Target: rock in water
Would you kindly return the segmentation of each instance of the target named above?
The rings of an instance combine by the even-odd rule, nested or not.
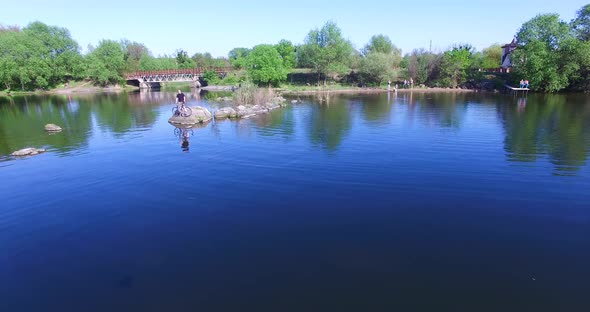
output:
[[[273,104],[274,103],[279,104],[286,102],[286,99],[281,96],[278,96],[272,99]]]
[[[57,132],[62,131],[62,129],[61,127],[54,124],[48,124],[46,125],[45,126],[45,131],[52,132]]]
[[[46,151],[45,149],[29,148],[26,148],[19,150],[12,153],[12,154],[10,155],[19,157],[26,156],[30,156],[37,155]]]
[[[269,111],[272,110],[282,107],[279,104],[275,103],[267,103],[265,106]]]
[[[215,112],[215,119],[238,118],[237,117],[237,113],[233,108],[229,107],[223,107]]]
[[[175,124],[189,125],[208,122],[212,119],[212,115],[210,111],[204,107],[198,106],[194,106],[196,107],[191,107],[192,112],[191,116],[186,117],[180,116],[172,116],[169,120],[170,123]]]

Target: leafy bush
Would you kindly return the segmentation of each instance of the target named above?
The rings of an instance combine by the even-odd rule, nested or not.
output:
[[[204,73],[203,72],[202,78],[208,83],[206,84],[213,85],[218,84],[220,81],[221,80],[217,72],[209,70]]]

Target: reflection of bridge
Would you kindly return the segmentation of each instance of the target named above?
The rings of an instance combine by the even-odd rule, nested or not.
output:
[[[137,84],[138,83],[140,88],[144,88],[159,87],[160,83],[165,82],[192,82],[196,88],[200,86],[200,79],[204,73],[212,71],[221,76],[225,75],[232,69],[230,68],[213,67],[211,68],[176,69],[153,71],[138,71],[126,74],[126,81]]]

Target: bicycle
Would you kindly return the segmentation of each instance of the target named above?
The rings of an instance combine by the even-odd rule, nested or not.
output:
[[[191,116],[192,114],[192,109],[189,107],[184,105],[184,103],[181,103],[180,106],[178,105],[174,107],[173,107],[172,111],[174,115],[174,116],[187,117]]]

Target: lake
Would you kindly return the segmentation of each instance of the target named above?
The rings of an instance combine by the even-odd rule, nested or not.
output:
[[[590,311],[590,164],[590,95],[505,95],[466,93],[419,93],[299,96],[300,103],[246,120],[213,122],[185,131],[168,124],[175,93],[140,92],[127,94],[65,95],[0,98],[0,311]],[[222,106],[209,100],[217,95],[190,93],[188,102],[216,109]],[[46,153],[28,158],[11,158],[11,152],[28,146],[48,149]],[[65,128],[60,134],[46,134],[42,126],[52,122]],[[182,136],[188,136],[189,146],[182,146]]]

